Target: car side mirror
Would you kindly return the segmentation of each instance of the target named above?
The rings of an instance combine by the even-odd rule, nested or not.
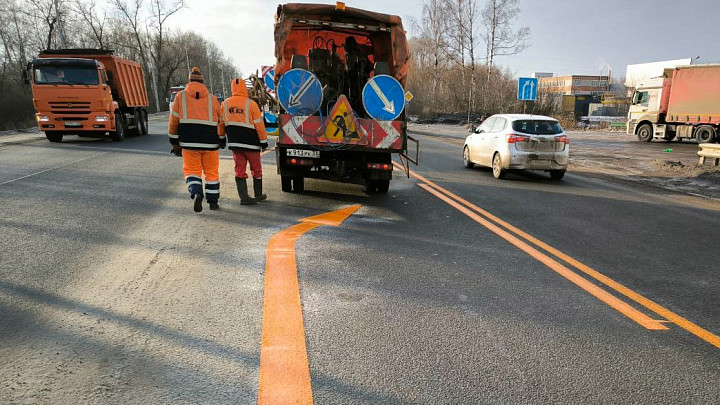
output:
[[[469,130],[470,133],[475,133],[477,129],[475,125],[473,124]]]
[[[480,133],[484,133],[485,131],[481,129],[477,128],[479,129],[476,129],[475,133],[480,134]]]

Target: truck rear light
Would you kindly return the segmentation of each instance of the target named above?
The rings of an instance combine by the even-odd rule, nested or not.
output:
[[[520,142],[526,142],[530,140],[529,136],[514,134],[508,134],[506,137],[507,143],[512,144]]]
[[[386,163],[368,163],[367,166],[368,169],[379,170],[392,170],[392,166],[390,164]]]
[[[561,136],[556,136],[555,139],[557,142],[561,142],[567,144],[571,143],[570,142],[569,138],[565,135],[559,135]]]
[[[309,159],[291,158],[287,160],[287,163],[291,165],[306,166],[314,166],[315,162],[311,159]]]

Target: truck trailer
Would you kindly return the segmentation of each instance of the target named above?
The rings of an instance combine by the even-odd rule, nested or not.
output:
[[[128,132],[139,135],[148,134],[148,99],[143,70],[139,63],[114,56],[112,50],[78,49],[43,50],[38,57],[29,63],[25,74],[26,82],[31,84],[38,125],[50,142],[61,142],[64,135],[74,134],[89,137],[103,137],[109,135],[113,141],[122,141]]]
[[[313,178],[364,185],[368,192],[387,193],[393,172],[392,154],[399,154],[407,172],[408,161],[417,164],[418,151],[417,141],[407,134],[404,106],[409,94],[404,92],[404,84],[408,74],[410,51],[400,17],[348,7],[339,1],[336,5],[306,4],[287,4],[278,6],[275,22],[275,84],[278,100],[278,140],[276,144],[276,158],[283,191],[304,191],[304,178]],[[407,154],[409,141],[416,144],[414,158]]]
[[[718,142],[720,127],[720,64],[702,64],[665,69],[663,76],[647,80],[639,84],[634,94],[628,115],[627,133],[638,137],[640,141],[649,142],[656,138],[668,141],[675,139],[693,139],[700,143]]]

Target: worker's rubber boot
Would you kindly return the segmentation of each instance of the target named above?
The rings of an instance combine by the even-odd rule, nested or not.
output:
[[[195,195],[194,200],[194,204],[193,208],[195,212],[201,212],[203,209],[202,205],[203,199],[203,195],[199,193]]]
[[[235,179],[239,197],[241,201],[241,205],[246,205],[255,204],[257,201],[248,195],[248,191],[246,179],[236,177]]]
[[[267,197],[263,192],[263,185],[262,178],[253,178],[254,197],[257,202],[262,201],[267,199]]]
[[[217,201],[211,201],[213,202],[209,202],[209,206],[210,210],[217,210],[219,209],[219,205]]]

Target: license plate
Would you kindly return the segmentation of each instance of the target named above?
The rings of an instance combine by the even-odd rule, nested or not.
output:
[[[319,158],[320,156],[320,151],[315,150],[297,149],[287,149],[287,156],[292,157],[315,158]]]
[[[549,167],[552,165],[552,161],[550,160],[533,160],[535,161],[531,161],[531,166],[535,167],[546,168],[544,167]]]
[[[65,127],[74,127],[72,128],[82,127],[82,125],[80,122],[76,122],[68,121],[69,122],[65,122]]]

